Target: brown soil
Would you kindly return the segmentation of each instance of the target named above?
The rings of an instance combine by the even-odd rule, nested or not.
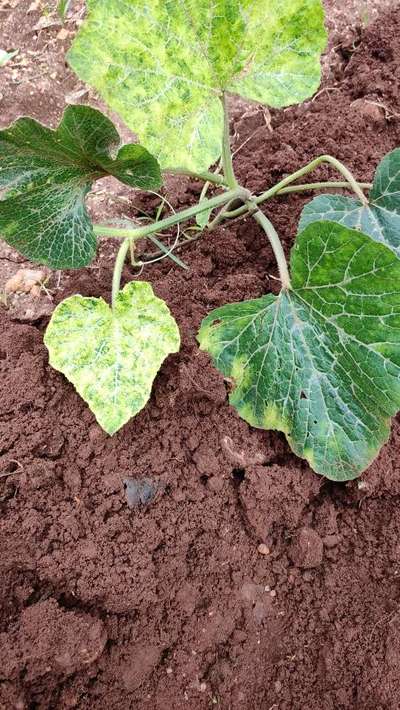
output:
[[[394,422],[391,440],[360,481],[341,486],[326,482],[290,453],[282,435],[250,429],[228,405],[224,381],[197,348],[195,335],[203,315],[226,301],[258,296],[276,285],[272,253],[258,227],[250,220],[236,223],[200,240],[183,253],[191,271],[185,273],[166,262],[147,273],[158,295],[166,299],[180,324],[183,342],[181,354],[169,358],[156,381],[150,405],[114,438],[103,434],[85,405],[64,378],[49,368],[42,340],[45,317],[27,325],[12,310],[0,309],[0,500],[1,520],[0,709],[169,710],[218,708],[229,710],[397,710],[400,706],[400,618],[398,613],[400,562],[400,420]],[[250,138],[234,163],[242,182],[257,192],[324,151],[346,162],[359,179],[370,179],[381,156],[400,144],[399,102],[400,70],[400,11],[395,11],[360,33],[357,47],[343,53],[335,67],[336,84],[303,106],[272,114],[272,134],[261,110],[234,119],[235,146]],[[104,258],[91,269],[67,275],[54,295],[55,302],[73,292],[109,297],[111,247],[104,248]],[[269,214],[290,248],[304,197],[282,198],[271,204]],[[175,204],[190,202],[199,193],[198,185],[182,182],[175,195]],[[43,115],[43,106],[30,111],[31,95],[25,111]],[[331,174],[321,169],[321,179]]]

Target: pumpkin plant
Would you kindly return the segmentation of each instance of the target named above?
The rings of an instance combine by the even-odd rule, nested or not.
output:
[[[400,407],[400,149],[394,150],[379,164],[373,184],[358,182],[345,165],[332,156],[322,155],[256,196],[236,181],[230,144],[227,96],[233,94],[277,108],[300,102],[314,94],[320,82],[320,56],[326,41],[321,0],[130,0],[88,0],[88,14],[67,57],[71,66],[139,136],[141,143],[122,146],[113,122],[89,106],[68,107],[56,131],[24,117],[0,133],[0,231],[4,239],[26,257],[55,269],[86,267],[95,256],[97,235],[121,240],[115,263],[110,306],[102,299],[73,295],[56,307],[45,334],[51,364],[70,379],[107,433],[113,434],[146,405],[157,370],[167,355],[180,349],[179,329],[166,304],[154,294],[150,284],[135,280],[120,290],[121,272],[129,250],[140,240],[149,240],[179,266],[185,266],[173,252],[180,240],[169,248],[156,235],[194,218],[199,230],[213,230],[221,223],[245,214],[256,220],[271,244],[277,262],[281,284],[281,293],[221,307],[206,316],[197,338],[224,376],[232,381],[230,402],[251,426],[283,431],[294,453],[306,459],[315,471],[337,481],[357,477],[372,461],[389,435],[390,419]],[[134,189],[158,191],[165,172],[192,176],[205,181],[198,204],[138,227],[92,224],[84,202],[93,182],[109,174]],[[278,233],[259,205],[288,192],[328,189],[343,191],[317,196],[303,211],[288,266]],[[340,181],[319,183],[297,182],[324,162],[339,172]],[[206,197],[211,184],[216,194]],[[220,168],[209,169],[220,160]]]

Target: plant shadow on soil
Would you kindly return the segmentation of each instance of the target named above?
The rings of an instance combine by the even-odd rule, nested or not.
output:
[[[397,709],[400,705],[400,620],[398,612],[400,563],[400,425],[394,421],[391,439],[361,481],[342,485],[325,482],[291,454],[281,434],[252,430],[228,407],[226,385],[196,344],[195,335],[203,315],[225,302],[258,296],[276,286],[273,255],[260,229],[250,220],[230,224],[194,244],[183,255],[191,270],[186,273],[165,263],[148,272],[157,294],[167,301],[182,330],[183,351],[167,360],[156,381],[149,406],[112,439],[103,433],[71,386],[49,367],[41,336],[45,322],[22,323],[0,309],[0,368],[2,391],[0,406],[1,613],[0,620],[0,708],[145,709],[170,710],[211,708],[257,710]],[[371,179],[376,165],[386,152],[400,145],[399,98],[400,76],[400,10],[396,10],[362,32],[357,46],[337,70],[336,86],[327,85],[314,101],[272,115],[272,134],[259,110],[232,119],[236,147],[249,138],[234,164],[242,183],[257,192],[323,152],[345,161],[359,179]],[[73,292],[109,296],[111,261],[72,275],[57,300]],[[270,214],[289,251],[302,206],[309,197],[290,196],[272,202]],[[123,480],[140,477],[156,481],[159,491],[151,503],[128,507]],[[187,204],[199,194],[198,183],[185,183]],[[316,179],[332,178],[329,168],[320,168]]]

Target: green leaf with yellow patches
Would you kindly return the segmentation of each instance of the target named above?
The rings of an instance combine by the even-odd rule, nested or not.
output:
[[[92,85],[133,130],[139,132],[140,138],[157,157],[164,168],[181,167],[198,171],[206,169],[220,156],[223,121],[221,97],[224,90],[277,108],[302,101],[314,93],[320,82],[320,54],[325,46],[326,37],[321,0],[194,0],[88,0],[88,16],[80,29],[68,56],[71,66],[81,79]]]
[[[300,231],[313,222],[324,220],[333,221],[361,231],[377,241],[387,245],[400,257],[400,149],[397,148],[385,156],[378,166],[370,193],[367,205],[363,205],[357,198],[340,195],[319,195],[307,204],[302,213],[299,226]]]
[[[87,106],[70,106],[65,111],[59,126],[55,131],[30,118],[20,118],[7,129],[0,131],[0,235],[27,258],[54,268],[80,268],[90,263],[96,251],[96,238],[85,204],[85,198],[95,180],[111,174],[125,184],[143,189],[157,189],[161,183],[160,168],[155,158],[140,145],[131,144],[120,147],[120,137],[112,122],[99,111]]]
[[[49,361],[52,366],[63,373],[74,385],[77,391],[90,407],[101,427],[109,434],[113,434],[144,407],[150,396],[153,382],[162,363],[169,354],[177,352],[180,346],[180,337],[177,325],[164,301],[155,296],[150,283],[133,281],[118,293],[114,310],[101,298],[84,297],[77,295],[67,298],[55,309],[45,334],[45,343],[49,351]]]
[[[358,476],[373,460],[388,437],[391,417],[400,409],[400,261],[390,249],[359,232],[334,223],[316,221],[299,234],[291,255],[291,289],[246,302],[227,305],[215,310],[203,321],[199,335],[200,347],[210,353],[217,368],[234,383],[229,399],[241,416],[253,426],[283,431],[293,451],[306,459],[315,471],[333,480],[347,480]]]

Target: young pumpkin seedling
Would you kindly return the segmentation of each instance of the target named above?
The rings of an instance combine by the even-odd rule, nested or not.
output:
[[[92,85],[152,152],[135,143],[119,147],[119,135],[111,122],[97,110],[83,106],[68,107],[56,132],[24,117],[0,133],[0,231],[6,241],[30,259],[55,268],[78,268],[88,265],[94,257],[98,235],[122,240],[115,262],[110,307],[103,299],[73,296],[62,302],[54,311],[45,335],[51,364],[66,375],[91,408],[101,426],[111,435],[146,405],[157,370],[167,355],[180,350],[179,328],[165,304],[146,282],[133,281],[120,290],[122,268],[130,250],[133,259],[136,241],[147,239],[160,250],[158,258],[173,258],[177,267],[185,266],[173,251],[197,237],[198,233],[167,246],[161,239],[162,233],[195,217],[198,230],[211,230],[224,221],[250,214],[264,231],[276,257],[281,283],[281,294],[223,306],[205,317],[198,336],[200,347],[209,352],[217,368],[234,382],[229,401],[252,426],[282,430],[294,452],[306,459],[315,471],[334,480],[348,480],[360,474],[371,462],[389,435],[390,419],[400,407],[400,150],[393,150],[379,165],[373,185],[357,182],[349,170],[335,158],[324,154],[256,196],[236,180],[230,144],[227,96],[231,93],[278,108],[305,100],[317,90],[320,79],[320,56],[326,41],[321,0],[160,0],[88,0],[88,14],[67,57],[80,78]],[[205,181],[198,205],[135,227],[92,225],[84,200],[94,181],[110,174],[131,187],[155,191],[167,172],[192,176]],[[260,205],[277,196],[297,191],[326,189],[330,187],[352,190],[353,198],[335,194],[318,196],[304,209],[288,267],[279,236]],[[297,183],[324,162],[339,171],[340,182]],[[207,200],[208,185],[213,185],[217,193]],[[210,165],[221,159],[216,172],[210,172]]]

